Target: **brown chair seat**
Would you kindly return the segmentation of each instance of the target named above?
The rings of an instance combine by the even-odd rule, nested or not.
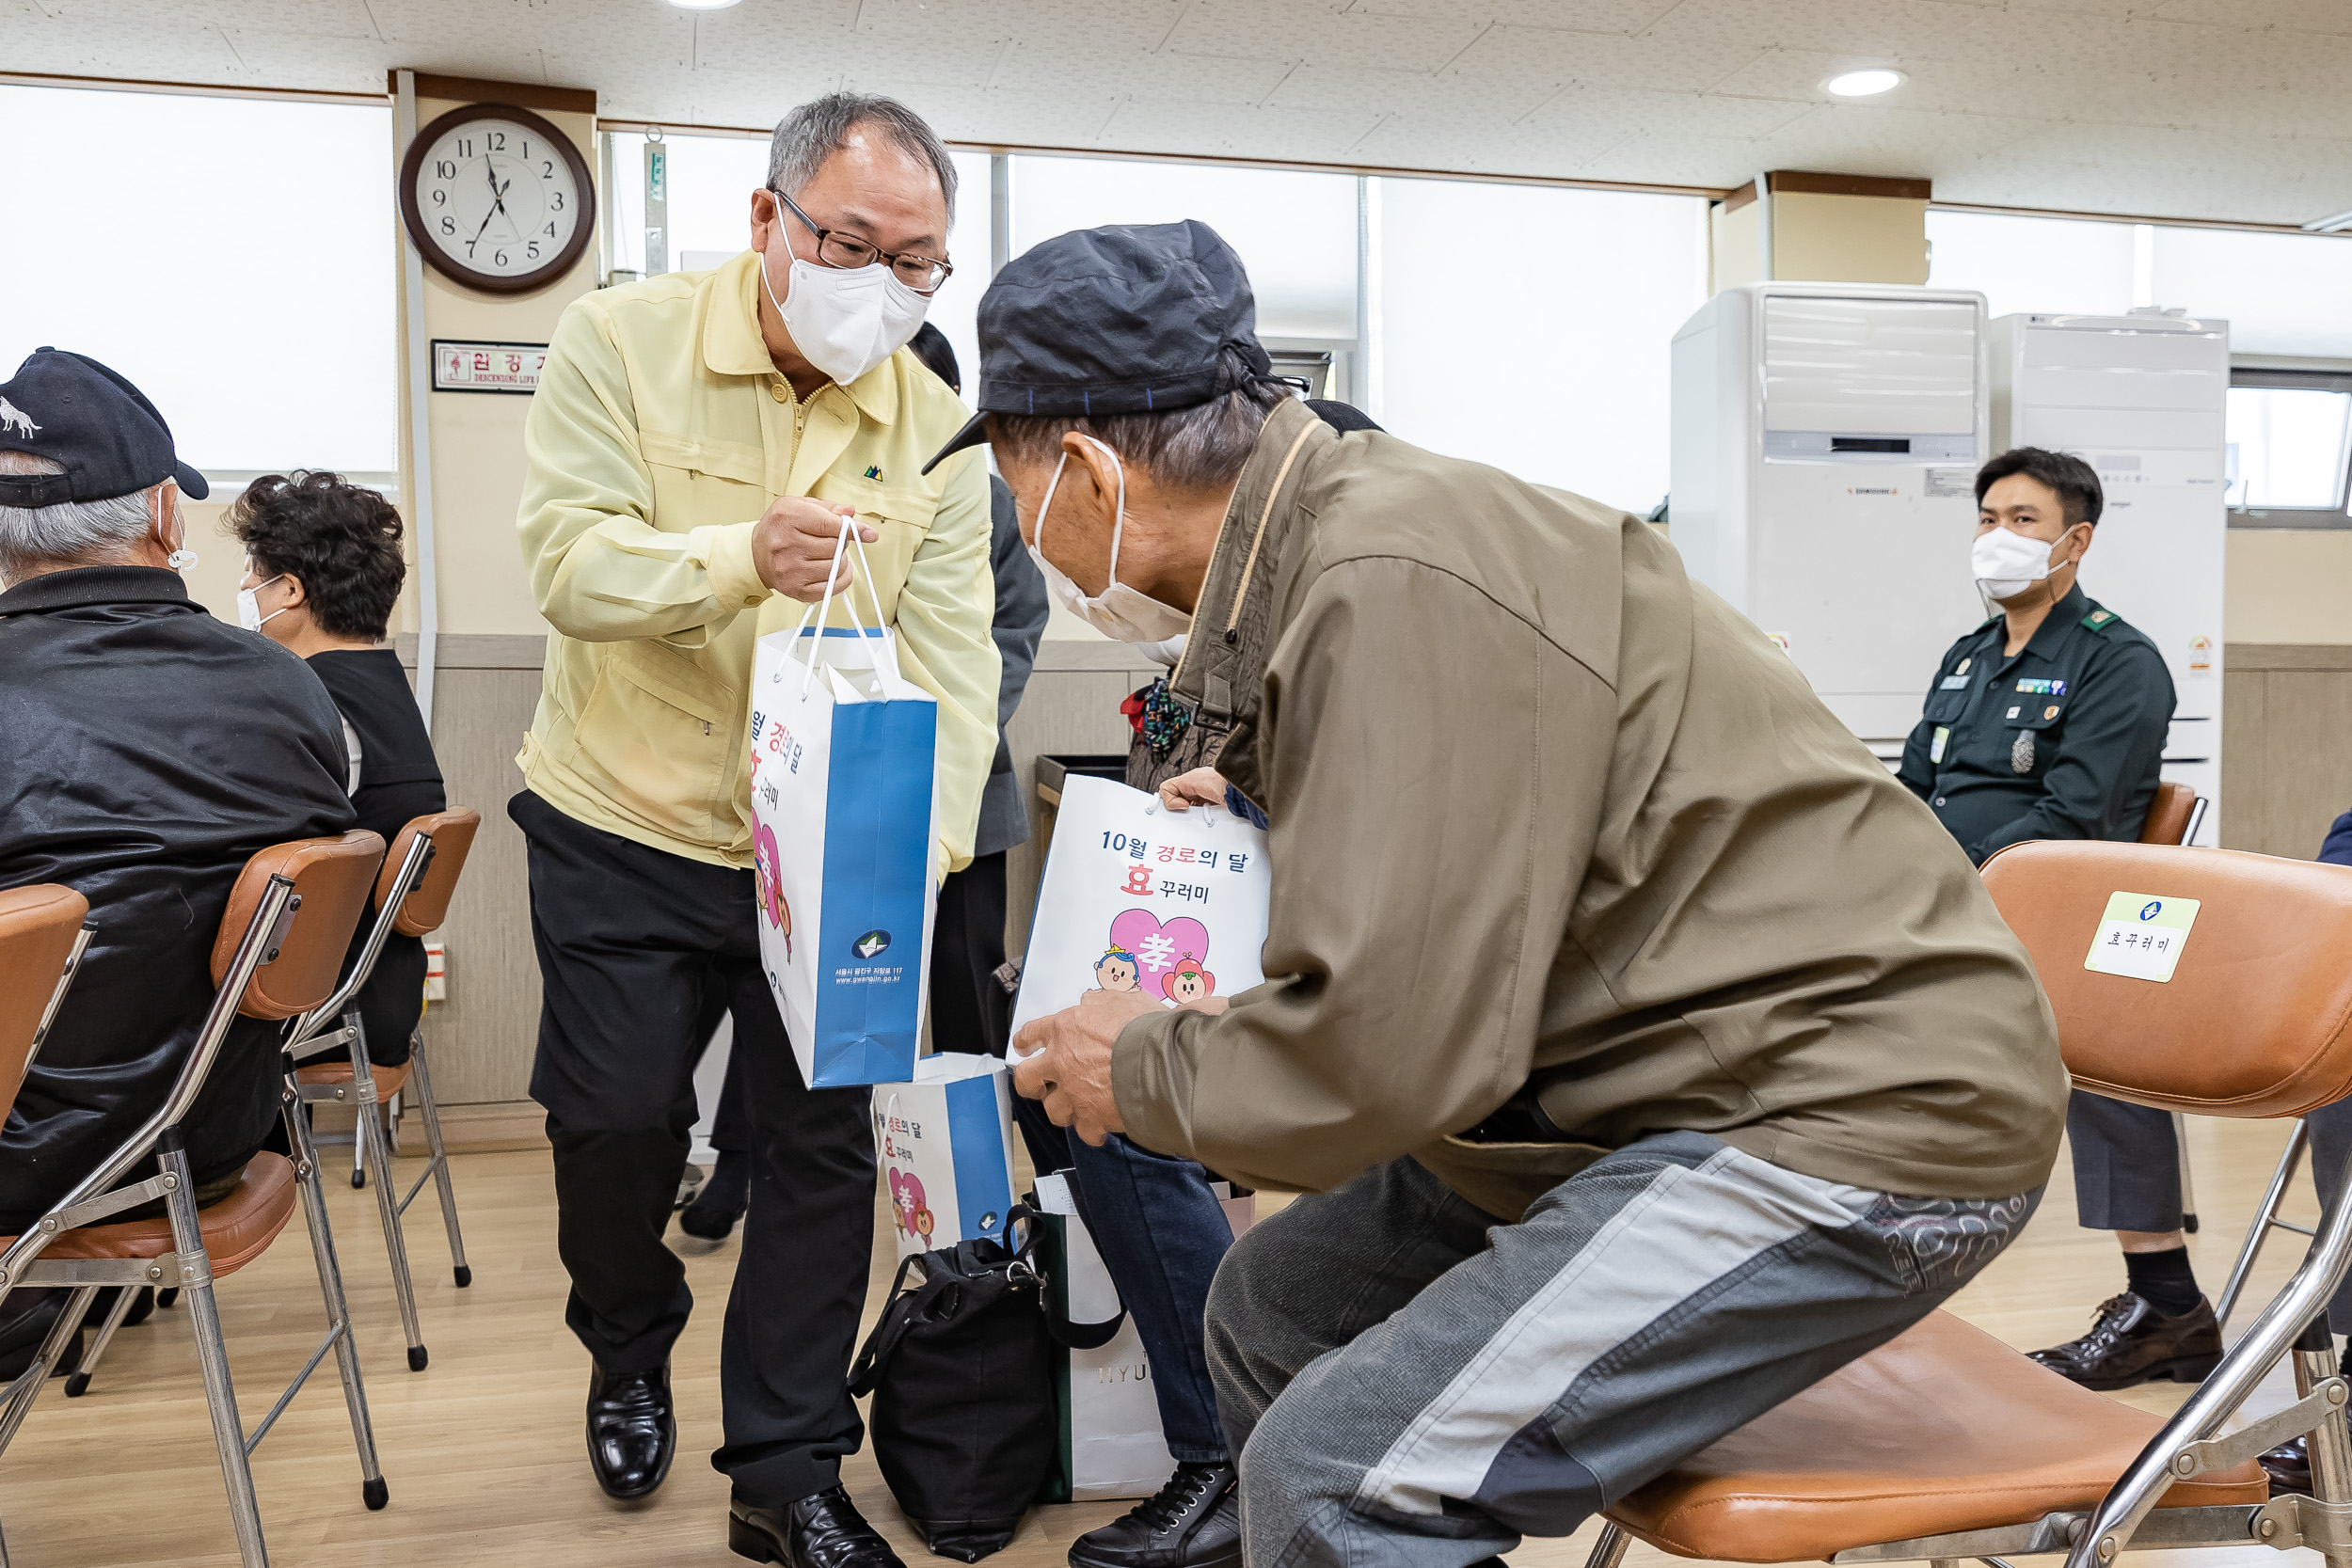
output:
[[[2079,1387],[1956,1317],[1938,1311],[1893,1341],[1838,1371],[1637,1490],[1607,1512],[1609,1517],[1651,1544],[1677,1556],[1753,1562],[1804,1562],[1867,1544],[2033,1521],[2049,1512],[2093,1508],[2163,1424],[2161,1419]],[[2172,1486],[2159,1506],[2259,1505],[2268,1495],[2262,1470],[2250,1462]]]
[[[260,1256],[291,1220],[299,1191],[291,1163],[278,1154],[262,1152],[247,1163],[239,1184],[226,1197],[198,1212],[203,1241],[215,1277],[230,1275]],[[147,1259],[170,1253],[174,1246],[168,1218],[161,1217],[91,1226],[65,1233],[44,1249],[41,1259]],[[11,1237],[0,1241],[1,1248],[16,1240]]]
[[[347,1084],[353,1082],[354,1074],[348,1056],[344,1056],[300,1066],[295,1072],[297,1083],[307,1085]],[[412,1063],[405,1061],[398,1066],[387,1067],[371,1063],[370,1070],[379,1101],[388,1099],[406,1084],[411,1074]]]

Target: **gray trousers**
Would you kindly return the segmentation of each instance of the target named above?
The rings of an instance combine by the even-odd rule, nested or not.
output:
[[[1301,1199],[1245,1234],[1224,1259],[1208,1304],[1208,1351],[1225,1432],[1237,1448],[1248,1568],[1460,1568],[1517,1546],[1522,1535],[1565,1536],[1593,1513],[1915,1323],[1996,1256],[2026,1220],[2040,1192],[1984,1201],[1897,1196],[1796,1175],[1695,1132],[1673,1132],[1620,1149],[1549,1192],[1516,1224],[1500,1224],[1407,1159],[1371,1171],[1333,1193]]]

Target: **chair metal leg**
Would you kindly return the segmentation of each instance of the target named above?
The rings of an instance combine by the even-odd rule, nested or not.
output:
[[[417,1311],[402,1219],[377,1116],[378,1101],[366,1053],[364,1026],[357,1011],[345,1015],[345,1022],[354,1031],[350,1047],[358,1102],[358,1122],[355,1146],[373,1180],[399,1308],[406,1336],[408,1366],[412,1371],[423,1370],[428,1362]]]
[[[67,1379],[65,1392],[67,1398],[79,1398],[86,1392],[101,1357],[137,1298],[142,1286],[119,1287],[119,1293],[94,1341],[86,1349],[75,1370]]]
[[[389,1492],[378,1463],[347,1302],[327,1215],[317,1154],[303,1109],[288,1093],[285,1120],[295,1149],[304,1212],[331,1333],[340,1328],[335,1343],[337,1362],[363,1478],[363,1500],[371,1511],[385,1507]]]
[[[1629,1538],[1615,1523],[1605,1523],[1587,1561],[1586,1568],[1619,1568],[1629,1545]]]
[[[447,1153],[438,1118],[437,1104],[430,1081],[430,1072],[420,1034],[411,1039],[412,1076],[416,1085],[418,1102],[427,1139],[431,1172],[436,1181],[451,1252],[454,1280],[458,1288],[469,1287],[471,1277],[463,1244]]]
[[[267,1559],[245,1438],[225,1349],[208,1258],[204,1250],[191,1177],[177,1126],[167,1130],[159,1145],[159,1159],[164,1174],[175,1180],[166,1198],[181,1268],[180,1286],[186,1295],[232,1522],[244,1568],[266,1568]]]
[[[2201,1228],[2194,1191],[2185,1117],[2183,1113],[2176,1111],[2171,1114],[2179,1173],[2184,1233],[2195,1233]]]
[[[2271,1228],[2285,1226],[2277,1217],[2285,1191],[2307,1147],[2308,1133],[2304,1121],[2297,1119],[2293,1125],[2290,1135],[2215,1308],[2217,1323],[2225,1325],[2240,1296]]]
[[[32,1367],[19,1379],[5,1405],[0,1407],[0,1453],[7,1449],[87,1313],[99,1287],[84,1286],[75,1289],[40,1347]]]

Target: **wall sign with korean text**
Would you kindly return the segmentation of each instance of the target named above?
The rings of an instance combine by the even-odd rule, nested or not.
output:
[[[432,340],[434,391],[511,393],[529,395],[534,391],[547,356],[546,343],[507,343]]]
[[[2084,966],[2088,970],[2160,983],[2169,982],[2201,907],[2199,900],[2119,891],[2110,895]]]

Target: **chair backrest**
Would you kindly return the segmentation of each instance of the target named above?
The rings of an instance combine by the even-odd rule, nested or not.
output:
[[[237,1010],[250,1017],[274,1020],[297,1016],[333,993],[347,949],[385,852],[382,838],[370,831],[352,831],[336,837],[293,841],[265,848],[249,859],[232,890],[212,954],[211,972],[215,987],[223,983],[272,876],[284,877],[294,884],[293,896],[301,902],[272,950],[265,950],[237,1003]]]
[[[431,835],[434,853],[425,874],[405,898],[392,928],[402,934],[419,938],[439,927],[482,818],[472,808],[453,808],[415,817],[402,828],[385,857],[373,892],[373,906],[381,910],[387,898],[396,895],[395,882],[410,845],[420,833]]]
[[[2159,784],[2154,797],[2148,810],[2138,840],[2142,844],[2178,846],[2185,842],[2197,797],[2194,787],[2183,783],[2168,781]]]
[[[2062,1055],[2079,1088],[2164,1109],[2241,1117],[2297,1117],[2352,1093],[2352,868],[2217,849],[2046,839],[2015,845],[1985,862],[1983,878],[2006,921],[2028,949],[2057,1018]]]
[[[84,895],[56,883],[0,890],[0,1116],[5,1116],[21,1086],[33,1044],[89,909]]]

